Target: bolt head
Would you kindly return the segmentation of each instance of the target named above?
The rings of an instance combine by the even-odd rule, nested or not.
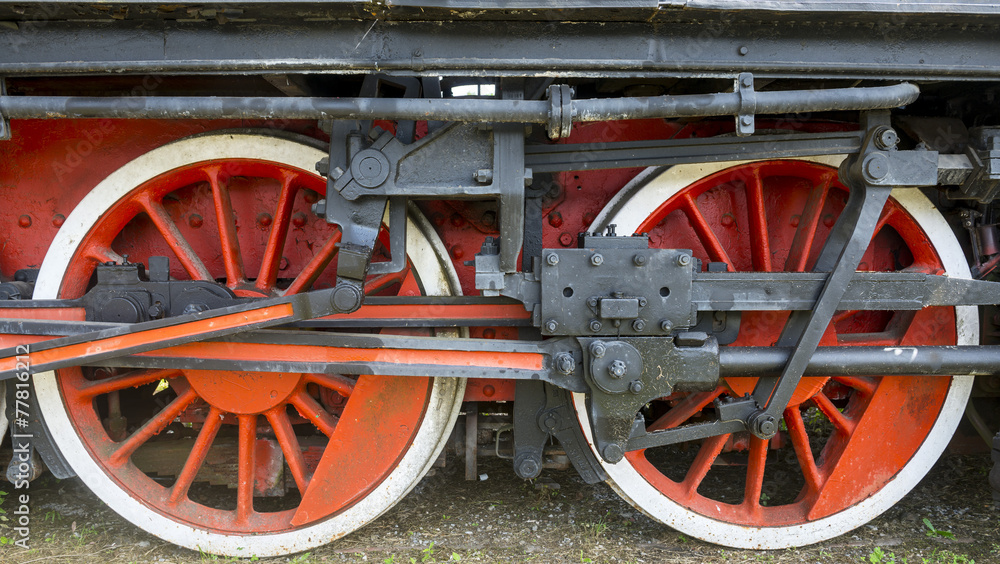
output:
[[[480,169],[475,173],[475,178],[477,182],[484,184],[492,182],[493,178],[493,171],[489,169]]]
[[[749,87],[753,86],[753,78],[750,76],[744,76],[742,80],[742,85],[745,87]],[[742,47],[741,50],[746,50],[746,47]]]
[[[563,374],[571,374],[575,369],[575,361],[571,354],[563,352],[565,353],[559,353],[556,358],[556,366],[558,371]]]
[[[549,253],[546,257],[546,263],[551,266],[556,266],[559,262],[559,256],[555,253]]]
[[[608,372],[611,377],[615,379],[620,379],[624,377],[627,372],[627,365],[623,361],[619,360],[614,360],[608,367]]]
[[[596,307],[598,304],[598,300],[596,297],[592,297],[588,299],[588,305],[592,307]]]
[[[748,54],[749,50],[747,46],[740,46],[738,50],[739,55],[744,56]]]
[[[676,257],[676,264],[682,267],[687,266],[691,264],[691,256],[687,254],[682,254]]]
[[[672,331],[673,327],[672,322],[669,320],[665,319],[660,322],[660,327],[661,331],[665,332],[669,332]]]
[[[633,321],[632,326],[633,330],[640,332],[644,330],[645,328],[645,321],[641,319],[637,319]]]
[[[623,457],[624,453],[621,447],[616,444],[609,444],[602,450],[602,457],[607,461],[613,463],[620,461]]]
[[[606,352],[606,346],[603,342],[599,341],[595,341],[590,344],[589,350],[591,355],[597,358],[600,358],[604,356]]]
[[[592,320],[589,325],[589,327],[592,332],[596,332],[600,331],[602,327],[602,323],[600,321],[596,320]]]
[[[897,145],[899,140],[898,134],[891,128],[886,127],[879,130],[875,139],[878,146],[883,149],[888,149]]]
[[[638,394],[642,392],[643,388],[642,381],[636,380],[629,383],[629,391],[634,394]]]
[[[636,254],[633,258],[633,262],[637,267],[641,267],[647,264],[648,259],[645,255],[641,254]]]
[[[599,266],[603,264],[604,260],[603,255],[596,253],[590,257],[590,261],[593,266]]]
[[[873,180],[880,180],[886,177],[889,171],[888,160],[883,154],[877,153],[868,155],[864,161],[863,166],[863,172],[866,177]]]
[[[551,333],[556,331],[558,327],[558,322],[555,320],[548,320],[545,325],[546,330]]]

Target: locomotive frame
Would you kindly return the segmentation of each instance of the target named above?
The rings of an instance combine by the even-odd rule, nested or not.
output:
[[[89,191],[74,187],[75,211],[64,217],[40,266],[11,253],[0,267],[0,380],[19,374],[17,345],[31,342],[35,451],[58,477],[77,473],[129,519],[174,542],[235,555],[247,545],[259,556],[302,550],[363,525],[405,494],[443,449],[463,399],[513,401],[511,450],[515,473],[528,480],[539,476],[554,438],[587,482],[607,481],[654,517],[712,542],[764,548],[815,542],[858,526],[888,507],[925,473],[954,430],[977,375],[982,396],[997,395],[984,378],[1000,375],[1000,346],[979,341],[980,309],[995,306],[1000,286],[987,278],[1000,260],[993,206],[1000,183],[1000,128],[992,127],[998,9],[987,4],[867,3],[863,12],[837,3],[655,2],[576,2],[571,5],[404,1],[390,4],[245,2],[165,9],[147,1],[96,7],[70,3],[0,4],[0,88],[0,151],[28,143],[4,157],[10,202],[20,202],[17,168],[44,151],[46,130],[59,120],[138,120],[169,132]],[[448,226],[421,218],[444,201],[495,203],[473,260],[438,248]],[[605,173],[618,182],[579,235],[553,232],[570,173]],[[204,509],[188,495],[210,450],[234,431],[236,507]],[[163,491],[132,459],[155,435],[181,421],[195,430],[189,456]],[[256,176],[279,181],[278,192],[267,182],[245,193],[277,208],[255,218],[266,240],[256,279],[248,273],[240,249],[247,237],[228,186]],[[777,512],[758,504],[768,450],[791,441],[805,482]],[[697,490],[723,448],[746,454],[745,500],[720,510]],[[279,511],[257,511],[254,500],[284,485],[260,486],[263,459],[288,472],[299,497]],[[164,381],[173,401],[130,424],[119,395]],[[205,214],[173,211],[186,200],[214,213],[220,248],[217,258],[186,239],[178,220],[200,229]],[[700,445],[685,478],[669,477],[644,454],[695,440]],[[241,119],[264,128],[278,121],[327,145],[298,150],[289,138],[235,130]],[[862,444],[897,425],[901,451],[880,467]],[[316,238],[300,262],[283,257],[295,212]],[[799,409],[818,409],[832,426],[815,454]],[[771,223],[786,196],[804,204],[785,235]],[[706,217],[742,227],[728,250]],[[109,96],[109,73],[123,75],[139,96]],[[945,116],[969,129],[952,140],[932,137]],[[466,85],[495,87],[495,95],[461,98],[448,90]],[[466,379],[506,387],[500,395],[463,391]],[[728,213],[699,198],[715,193],[739,203]],[[180,119],[222,134],[184,137]],[[137,217],[146,217],[163,242],[150,244]],[[467,421],[467,449],[475,449],[474,403]],[[835,181],[846,196],[835,205],[825,200]],[[947,209],[964,240],[960,243],[937,208]],[[585,132],[589,123],[611,128],[605,137]],[[485,328],[506,330],[507,339],[486,338]],[[259,454],[260,441],[273,445],[280,455]],[[796,174],[811,181],[777,189]],[[881,420],[867,410],[900,409]],[[24,245],[12,231],[6,245]]]

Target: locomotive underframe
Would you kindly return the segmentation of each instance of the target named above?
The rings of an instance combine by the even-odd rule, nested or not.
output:
[[[966,230],[976,233],[975,206],[992,204],[1000,185],[1000,131],[984,128],[963,154],[899,147],[887,109],[915,102],[916,89],[906,84],[884,87],[884,81],[968,81],[991,89],[1000,74],[995,6],[871,3],[868,13],[831,12],[832,4],[804,3],[777,12],[738,2],[708,2],[677,11],[669,3],[630,3],[607,18],[608,3],[577,3],[572,10],[539,14],[530,6],[481,14],[479,4],[404,2],[389,7],[347,3],[297,6],[279,15],[254,2],[166,12],[139,1],[104,10],[78,5],[0,5],[0,51],[0,139],[10,136],[9,119],[90,118],[143,119],[311,119],[331,137],[329,156],[316,167],[328,179],[327,197],[312,210],[344,232],[335,288],[275,299],[243,299],[214,284],[172,281],[166,263],[102,265],[92,291],[77,300],[30,300],[30,277],[0,285],[0,333],[47,339],[31,346],[32,371],[78,366],[302,372],[517,380],[513,436],[514,470],[525,479],[539,476],[544,445],[556,437],[582,476],[592,483],[608,478],[575,420],[570,392],[586,394],[592,441],[604,462],[618,462],[630,451],[746,431],[762,441],[775,437],[781,415],[802,377],[814,375],[1000,375],[1000,346],[821,347],[821,336],[837,309],[913,311],[932,306],[993,305],[1000,283],[924,274],[856,272],[890,190],[947,186],[947,197],[968,202]],[[688,249],[651,249],[645,236],[621,237],[609,231],[581,234],[575,249],[542,248],[542,218],[532,184],[536,176],[558,172],[849,154],[839,173],[851,196],[811,273],[735,273],[724,263],[699,264]],[[409,200],[496,199],[500,241],[487,240],[473,261],[479,297],[364,297],[365,276],[403,268]],[[544,145],[539,138],[567,138],[575,121],[733,115],[737,137]],[[714,388],[727,375],[760,377],[751,395],[714,403],[717,420],[648,432],[639,412],[653,398]],[[222,98],[167,92],[118,98],[83,96],[109,72],[134,77],[199,76]],[[862,110],[861,130],[830,133],[753,133],[759,115]],[[691,80],[715,86],[696,94],[579,98],[567,83],[637,78],[663,85]],[[775,347],[731,347],[743,311],[793,311]],[[475,327],[516,326],[520,340],[435,338],[344,332],[387,327]],[[245,95],[214,78],[259,75],[287,97]],[[441,84],[496,84],[497,99],[442,99]],[[71,474],[36,417],[33,446],[57,475]],[[391,260],[371,262],[383,219],[390,214]],[[41,321],[33,317],[40,310],[82,310],[86,322]],[[330,79],[365,74],[360,96],[346,98]],[[17,375],[17,350],[0,351],[0,380]],[[978,241],[971,244],[976,279],[997,264],[980,262]],[[285,358],[256,355],[254,349],[273,344],[289,350]],[[377,118],[398,121],[393,133],[371,128]],[[380,97],[382,83],[406,92],[401,99]],[[415,120],[427,120],[427,135],[415,140]],[[597,274],[636,271],[635,279]],[[653,281],[640,273],[653,269],[664,274]],[[503,42],[482,40],[506,32]]]

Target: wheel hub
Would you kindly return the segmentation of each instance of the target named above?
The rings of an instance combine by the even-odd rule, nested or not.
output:
[[[228,371],[185,371],[186,377],[191,386],[203,400],[223,411],[241,415],[260,414],[286,402],[302,381],[302,374]]]

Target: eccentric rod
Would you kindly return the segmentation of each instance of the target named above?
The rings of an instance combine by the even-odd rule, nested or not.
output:
[[[908,347],[904,346],[880,347],[843,346],[839,347],[819,347],[809,360],[804,376],[953,375],[989,375],[1000,374],[1000,346],[930,346]],[[720,347],[720,377],[765,377],[779,375],[791,353],[791,347]]]
[[[9,119],[99,118],[157,119],[375,119],[531,123],[551,124],[553,111],[566,113],[574,122],[586,122],[631,119],[735,115],[741,111],[741,93],[734,92],[717,94],[572,100],[556,104],[549,100],[342,98],[282,97],[78,97],[56,96],[0,96],[0,116]],[[914,84],[903,83],[890,86],[817,90],[765,91],[756,93],[754,113],[769,114],[847,110],[887,109],[914,102],[920,91]]]

